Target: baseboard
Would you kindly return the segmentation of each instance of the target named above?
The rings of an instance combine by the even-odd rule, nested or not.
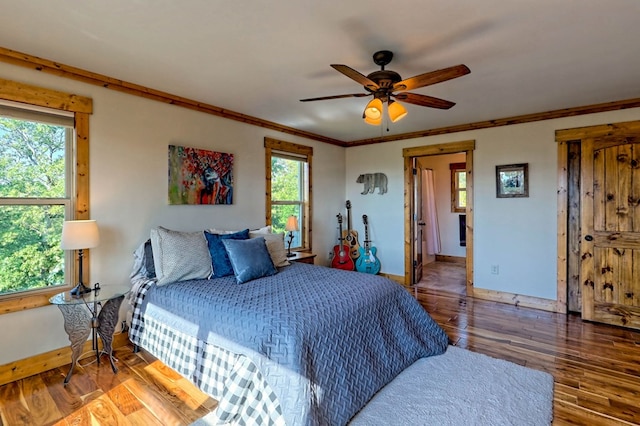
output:
[[[441,255],[436,254],[435,256],[435,260],[439,262],[446,262],[453,263],[466,264],[466,258],[464,257],[455,256]]]
[[[0,386],[15,381],[59,367],[70,364],[71,360],[71,347],[65,347],[55,350],[37,355],[0,366]],[[115,348],[123,346],[129,343],[128,333],[114,334],[112,345]],[[83,359],[95,356],[91,349],[92,345],[92,341],[88,340],[84,345],[81,359]]]
[[[405,277],[403,276],[390,274],[384,273],[380,273],[379,275],[383,276],[399,283],[403,285],[404,287],[405,283]]]
[[[532,308],[552,312],[557,312],[557,302],[553,300],[529,296],[491,290],[474,287],[473,290],[473,296],[474,298],[504,303],[522,307]]]

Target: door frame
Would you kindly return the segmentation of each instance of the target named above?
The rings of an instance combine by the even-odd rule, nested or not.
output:
[[[413,177],[412,186],[413,196],[412,194],[411,214],[415,217],[410,217],[412,222],[414,222],[414,226],[412,226],[412,251],[410,284],[414,285],[422,279],[422,270],[424,259],[423,245],[424,231],[420,226],[420,222],[424,223],[423,210],[423,193],[424,189],[423,185],[422,176],[423,169],[417,160],[417,157],[412,157],[412,173]],[[417,205],[419,199],[420,205]],[[415,226],[417,222],[418,226]]]
[[[467,193],[466,220],[466,294],[470,297],[474,296],[473,277],[473,187],[473,152],[475,148],[475,140],[464,141],[415,147],[404,148],[402,153],[404,160],[404,234],[405,259],[404,263],[405,267],[404,282],[406,287],[411,287],[413,252],[413,221],[411,217],[413,209],[413,158],[420,157],[447,154],[466,153]]]
[[[571,224],[568,220],[581,221],[580,217],[569,216],[569,204],[574,201],[569,199],[569,188],[571,176],[569,172],[570,150],[570,144],[581,144],[582,139],[599,137],[607,135],[619,135],[623,136],[627,133],[638,133],[640,129],[640,120],[619,123],[598,125],[567,129],[557,130],[555,135],[557,144],[557,174],[558,178],[557,197],[558,210],[557,215],[557,291],[556,312],[567,313],[568,309],[568,297],[569,265],[571,256],[580,256],[576,251],[570,249],[569,238]]]

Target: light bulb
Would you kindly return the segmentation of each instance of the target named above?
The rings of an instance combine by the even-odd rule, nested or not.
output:
[[[375,98],[369,102],[366,107],[364,112],[365,116],[373,120],[381,119],[382,115],[382,111],[383,107],[382,102],[379,98]]]
[[[367,124],[374,125],[380,125],[382,121],[382,115],[380,115],[377,119],[373,119],[368,117],[365,115],[363,116],[364,120]]]

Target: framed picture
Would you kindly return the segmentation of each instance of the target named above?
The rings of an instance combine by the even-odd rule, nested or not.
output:
[[[524,163],[522,164],[516,164],[496,166],[496,176],[497,198],[529,197],[528,178],[528,163]]]
[[[170,205],[193,204],[216,204],[229,205],[233,203],[233,154],[224,153],[180,146],[169,145],[168,154],[168,196]]]

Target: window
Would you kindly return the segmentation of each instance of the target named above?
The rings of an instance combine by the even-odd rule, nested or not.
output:
[[[92,111],[92,99],[11,81],[0,78],[0,313],[8,313],[48,305],[48,299],[54,294],[67,289],[78,279],[77,263],[73,261],[76,253],[62,251],[59,247],[62,223],[66,219],[89,219],[89,115]],[[89,262],[86,258],[82,277],[88,282],[89,274]]]
[[[451,207],[452,207],[451,212],[460,212],[464,213],[466,210],[466,202],[467,198],[466,187],[466,163],[450,163],[451,177],[451,198],[452,202]]]
[[[70,157],[72,153],[73,127],[73,116],[0,105],[0,295],[61,285],[65,284],[65,254],[59,246],[63,220],[71,216],[71,196],[73,192],[69,171]]]
[[[300,231],[293,232],[294,238],[291,247],[292,249],[311,250],[311,169],[312,149],[311,147],[265,138],[266,166],[266,224],[272,226],[272,232],[277,233],[285,232],[285,227],[287,220],[290,216],[297,216]]]

